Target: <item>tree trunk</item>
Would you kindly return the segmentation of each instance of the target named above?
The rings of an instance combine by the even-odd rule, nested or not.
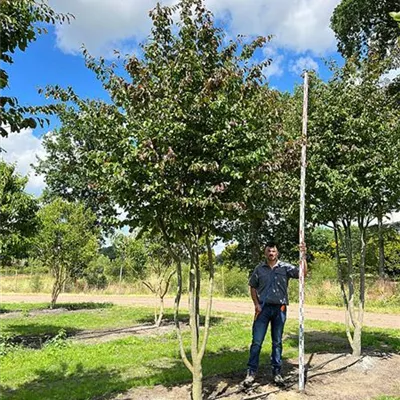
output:
[[[379,212],[378,215],[378,237],[379,257],[379,277],[383,279],[385,276],[385,259],[384,248],[383,227],[383,217],[381,212]]]
[[[358,315],[355,326],[353,337],[353,343],[352,347],[354,356],[360,356],[362,347],[362,335],[363,321],[365,301],[365,270],[366,248],[366,227],[364,227],[364,222],[362,218],[359,222],[360,238],[361,249],[360,260],[360,281],[359,296]]]
[[[340,256],[340,249],[339,236],[338,232],[340,228],[339,227],[336,221],[333,224],[334,228],[335,248],[335,253],[337,265],[337,275],[340,286],[341,291],[345,307],[346,307],[347,310],[348,305],[348,301],[345,289],[344,280],[342,270],[342,266]]]
[[[194,363],[193,368],[192,390],[191,395],[192,400],[202,400],[203,397],[202,392],[202,380],[203,376],[202,375],[202,371],[201,360],[198,362]]]
[[[63,280],[64,274],[64,269],[63,265],[57,265],[53,267],[53,274],[55,279],[52,290],[51,301],[50,308],[54,308],[55,305],[58,297],[62,289],[64,278]]]
[[[122,262],[120,267],[119,282],[119,293],[121,293],[122,278],[123,270],[123,262]]]
[[[160,297],[159,300],[159,313],[158,317],[155,322],[155,323],[158,328],[161,324],[164,312],[164,301],[163,297]]]
[[[361,342],[362,326],[358,324],[357,324],[354,330],[353,336],[352,349],[352,355],[358,357],[361,355]]]
[[[351,224],[350,220],[346,221],[342,221],[345,233],[345,238],[341,238],[344,245],[345,252],[346,256],[347,272],[348,294],[347,302],[345,302],[346,310],[345,314],[346,334],[350,345],[353,350],[353,345],[354,339],[352,335],[352,329],[356,326],[355,322],[354,311],[354,294],[353,271],[353,253],[351,237]],[[341,233],[340,228],[338,231],[339,235]]]
[[[51,302],[50,307],[52,309],[55,307],[57,299],[61,291],[62,287],[61,283],[56,281],[53,286],[51,298]]]

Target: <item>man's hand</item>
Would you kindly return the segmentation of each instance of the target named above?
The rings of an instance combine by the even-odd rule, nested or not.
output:
[[[308,268],[307,263],[307,259],[306,254],[307,250],[306,246],[304,242],[302,242],[299,246],[299,248],[303,256],[304,275],[305,277],[307,274],[307,270]]]
[[[261,313],[262,309],[260,305],[261,304],[256,304],[255,307],[255,312],[254,319],[255,321],[260,313]]]

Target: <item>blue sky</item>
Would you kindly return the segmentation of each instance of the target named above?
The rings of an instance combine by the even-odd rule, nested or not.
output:
[[[37,105],[46,103],[46,99],[37,92],[38,88],[57,84],[64,87],[71,86],[82,97],[108,99],[107,95],[93,73],[85,67],[81,51],[82,43],[88,49],[89,53],[96,57],[102,56],[109,60],[113,59],[113,50],[117,49],[123,54],[137,52],[138,44],[145,41],[150,32],[151,21],[147,13],[156,5],[156,0],[49,0],[49,4],[58,12],[74,14],[75,18],[68,24],[48,26],[48,34],[39,36],[36,42],[31,43],[25,52],[17,51],[14,55],[14,64],[1,66],[9,73],[9,88],[3,92],[17,97],[22,105]],[[271,58],[274,62],[264,71],[271,86],[283,91],[292,91],[295,85],[301,83],[301,72],[305,69],[315,69],[324,80],[331,76],[324,64],[324,60],[333,58],[340,63],[344,62],[337,51],[336,42],[333,31],[329,27],[331,14],[341,0],[253,0],[205,0],[207,6],[213,13],[219,26],[223,26],[228,39],[240,34],[249,36],[274,35],[273,39],[259,56],[261,58]],[[42,136],[47,132],[57,127],[57,120],[52,117],[50,126],[33,130],[27,129],[17,134],[10,134],[8,138],[0,138],[0,147],[7,151],[0,156],[7,161],[15,163],[20,174],[29,176],[27,191],[36,196],[40,195],[45,185],[44,176],[35,176],[31,166],[36,161],[36,157],[46,157],[42,144]],[[174,4],[178,0],[161,0],[164,5]],[[393,217],[400,220],[400,213]]]

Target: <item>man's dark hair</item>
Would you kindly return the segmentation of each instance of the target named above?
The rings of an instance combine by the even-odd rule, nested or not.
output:
[[[276,242],[271,240],[271,241],[266,242],[264,248],[264,252],[267,247],[273,248],[274,247],[278,248],[278,247]]]

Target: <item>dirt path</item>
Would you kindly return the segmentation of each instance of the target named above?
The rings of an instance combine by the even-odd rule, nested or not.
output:
[[[118,305],[127,305],[148,306],[150,307],[154,305],[154,299],[151,297],[124,295],[117,295],[69,294],[61,294],[58,300],[59,303],[68,302],[111,302]],[[305,318],[315,320],[344,323],[344,311],[340,310],[306,305],[305,310]],[[238,300],[214,299],[213,304],[213,310],[230,312],[244,314],[253,314],[253,306],[250,300]],[[364,326],[400,329],[400,315],[371,313],[364,313]],[[6,303],[10,302],[41,303],[50,301],[50,294],[1,294],[0,301]],[[291,304],[288,308],[288,318],[298,319],[298,308],[297,304]],[[173,298],[165,298],[166,307],[173,307]],[[183,300],[181,304],[182,309],[186,308]],[[201,307],[205,307],[205,302],[201,302]]]

